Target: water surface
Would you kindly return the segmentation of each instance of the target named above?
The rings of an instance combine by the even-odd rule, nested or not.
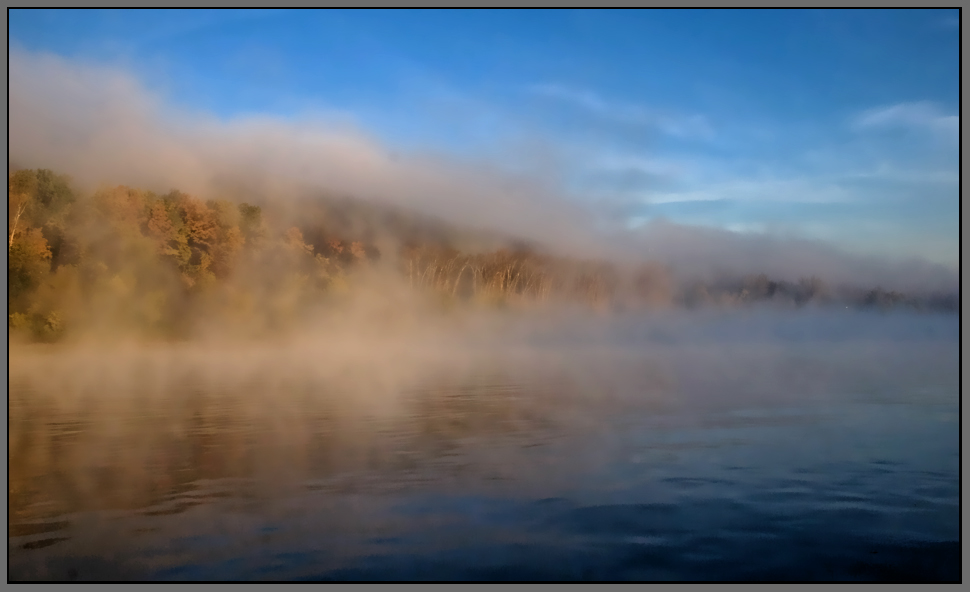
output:
[[[112,350],[23,348],[10,353],[8,577],[12,580],[418,579],[955,581],[960,577],[959,516],[959,358],[956,316],[792,314],[775,316],[597,320],[520,335],[512,345],[399,344],[356,349],[302,344],[260,348],[181,346]]]

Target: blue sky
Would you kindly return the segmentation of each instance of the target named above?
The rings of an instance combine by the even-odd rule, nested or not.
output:
[[[392,150],[439,154],[517,172],[543,175],[567,199],[582,202],[631,227],[659,217],[686,224],[824,240],[853,252],[923,257],[955,268],[959,259],[959,12],[955,10],[893,10],[771,11],[737,10],[559,11],[9,11],[11,47],[123,69],[174,109],[211,115],[225,121],[257,115],[297,122],[311,116],[357,127]]]

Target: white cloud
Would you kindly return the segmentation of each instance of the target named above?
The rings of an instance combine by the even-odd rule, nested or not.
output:
[[[730,223],[725,225],[724,228],[729,231],[740,234],[764,234],[767,232],[767,228],[766,224],[749,222],[745,223],[740,222],[736,223]]]
[[[625,124],[655,128],[670,136],[681,138],[710,140],[716,135],[705,116],[699,114],[681,115],[666,113],[635,104],[611,101],[607,101],[592,91],[576,89],[553,84],[543,84],[530,87],[530,93],[557,99],[580,107],[601,118]]]
[[[918,184],[949,185],[958,185],[960,178],[959,171],[933,170],[919,170],[903,168],[886,164],[882,164],[874,169],[843,174],[842,177],[848,180],[882,180]]]
[[[685,173],[685,163],[669,159],[655,158],[633,155],[612,154],[603,156],[597,159],[594,165],[596,169],[604,171],[635,171],[657,176],[679,176]]]
[[[741,179],[712,183],[697,189],[645,195],[645,201],[652,204],[658,204],[697,201],[707,201],[726,200],[747,202],[758,201],[766,202],[815,203],[843,203],[853,201],[855,197],[854,192],[838,185],[820,180],[795,178],[796,179]]]
[[[857,130],[862,130],[882,128],[903,127],[924,130],[947,135],[958,136],[960,121],[959,115],[947,115],[935,104],[927,101],[902,103],[868,110],[857,116],[852,123],[852,127]]]
[[[560,99],[574,103],[598,114],[603,114],[609,111],[607,104],[599,97],[594,92],[572,89],[557,85],[549,84],[541,84],[530,87],[530,91],[537,94]]]
[[[959,29],[960,25],[960,20],[956,15],[951,17],[945,17],[936,21],[934,23],[938,28],[947,29]]]

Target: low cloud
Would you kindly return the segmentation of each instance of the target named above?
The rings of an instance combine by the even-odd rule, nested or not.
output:
[[[624,224],[574,200],[564,199],[557,186],[537,175],[510,175],[487,163],[468,164],[433,155],[396,154],[362,131],[319,118],[294,121],[268,117],[248,117],[224,121],[209,115],[179,110],[148,90],[130,73],[94,64],[16,50],[10,54],[10,165],[69,173],[82,189],[104,184],[126,184],[156,191],[183,190],[203,198],[225,194],[226,187],[239,187],[286,203],[288,196],[306,196],[308,191],[350,196],[409,209],[468,227],[495,230],[512,237],[532,240],[567,255],[634,261],[657,258],[682,269],[683,274],[708,274],[730,269],[742,272],[777,274],[781,277],[817,276],[860,283],[878,283],[886,286],[956,284],[953,271],[923,263],[889,264],[849,255],[819,243],[712,231],[676,225],[648,225],[630,233]],[[914,115],[905,110],[867,117],[867,126]],[[605,108],[593,95],[576,97],[592,109]]]
[[[270,117],[249,117],[223,121],[210,116],[177,111],[144,88],[130,74],[97,65],[71,62],[58,57],[13,51],[10,60],[10,162],[15,166],[52,169],[67,173],[82,187],[91,188],[101,183],[133,185],[159,191],[177,188],[206,198],[232,186],[281,198],[312,190],[357,197],[406,208],[461,224],[501,230],[514,236],[525,236],[565,249],[577,249],[603,255],[601,242],[589,230],[587,212],[555,196],[554,190],[537,177],[504,175],[487,166],[471,166],[432,155],[397,155],[361,131],[322,120],[287,121]]]
[[[905,291],[950,291],[959,289],[956,273],[943,266],[918,260],[898,261],[875,257],[849,256],[830,246],[814,240],[786,238],[752,232],[750,227],[742,233],[676,224],[657,219],[638,228],[633,236],[641,251],[672,268],[682,280],[702,279],[763,273],[780,280],[793,281],[813,275],[833,284],[872,286]]]

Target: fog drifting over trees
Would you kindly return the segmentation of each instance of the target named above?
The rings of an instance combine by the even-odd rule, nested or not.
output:
[[[130,333],[157,338],[185,338],[205,334],[262,335],[309,326],[310,319],[393,318],[424,324],[403,311],[589,310],[600,314],[683,309],[769,306],[785,308],[826,307],[955,311],[959,297],[955,270],[921,261],[896,261],[851,255],[819,242],[696,228],[658,221],[633,230],[608,222],[586,206],[560,196],[549,181],[431,155],[397,154],[361,132],[317,118],[297,122],[255,117],[226,120],[177,110],[120,70],[13,49],[10,61],[10,163],[8,213],[8,320],[14,336],[54,342],[72,335]]]

